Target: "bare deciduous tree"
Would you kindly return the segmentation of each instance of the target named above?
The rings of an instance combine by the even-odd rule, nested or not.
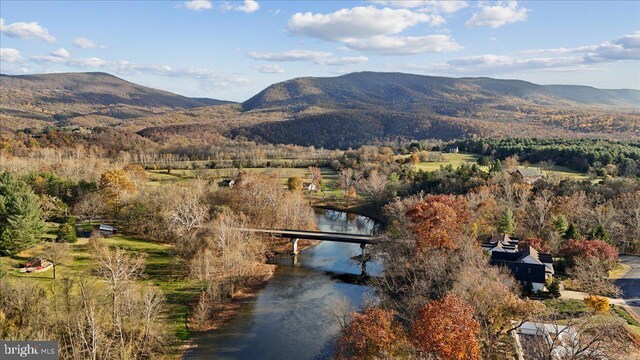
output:
[[[69,256],[69,243],[48,243],[43,249],[41,255],[43,257],[50,261],[53,265],[53,279],[56,280],[56,274],[57,266],[63,264],[65,260],[67,260]]]

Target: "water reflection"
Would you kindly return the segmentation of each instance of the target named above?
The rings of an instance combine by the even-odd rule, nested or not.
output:
[[[339,326],[332,313],[338,302],[346,297],[355,309],[361,305],[368,288],[365,286],[342,282],[336,274],[360,274],[360,264],[349,258],[360,254],[359,244],[323,242],[318,245],[302,251],[297,257],[295,267],[289,255],[275,259],[281,265],[269,283],[253,303],[243,308],[236,318],[223,328],[209,333],[195,341],[197,348],[186,355],[187,359],[326,359],[331,358],[339,330]],[[316,211],[316,222],[321,231],[364,234],[371,234],[377,225],[374,221],[365,217],[329,210]],[[373,262],[366,266],[370,274],[380,272],[380,265]]]

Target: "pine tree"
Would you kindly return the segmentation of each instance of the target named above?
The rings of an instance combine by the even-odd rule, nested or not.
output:
[[[516,227],[516,223],[514,215],[511,209],[507,208],[500,219],[498,228],[498,232],[502,234],[513,234]]]
[[[38,198],[30,187],[23,182],[18,180],[8,172],[0,172],[0,253],[7,255],[14,255],[23,250],[33,246],[40,240],[45,230],[45,225],[42,213],[39,206]]]
[[[502,162],[501,164],[500,160],[497,159],[492,162],[491,162],[490,166],[489,171],[493,173],[494,172],[501,172],[502,170]]]
[[[64,224],[62,224],[58,230],[57,237],[58,242],[70,243],[74,243],[77,241],[76,224],[74,218],[70,217]]]
[[[609,242],[611,239],[609,234],[604,225],[600,224],[590,231],[588,238],[591,240],[603,240]]]
[[[576,240],[580,240],[582,237],[576,226],[572,223],[571,223],[564,234],[563,238],[567,240],[572,239]]]
[[[567,218],[563,215],[559,215],[553,218],[553,225],[555,230],[560,234],[565,234],[567,230],[568,226]]]

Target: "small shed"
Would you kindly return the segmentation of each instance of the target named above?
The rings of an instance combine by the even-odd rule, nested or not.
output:
[[[308,182],[304,182],[303,185],[303,189],[309,191],[316,191],[317,189],[316,185],[314,183]]]
[[[113,235],[117,233],[117,228],[116,228],[113,226],[105,224],[101,224],[98,226],[98,230],[103,236],[108,237]]]

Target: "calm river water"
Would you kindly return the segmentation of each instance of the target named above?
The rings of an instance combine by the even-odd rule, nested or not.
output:
[[[354,310],[359,308],[367,294],[367,286],[350,284],[335,280],[334,274],[361,274],[360,265],[349,258],[360,254],[359,245],[330,242],[322,242],[317,246],[301,251],[294,266],[291,256],[283,256],[274,260],[281,265],[267,285],[258,295],[255,301],[243,308],[227,326],[209,333],[195,340],[197,347],[186,355],[185,359],[331,359],[340,326],[331,313],[338,302],[348,299]],[[318,210],[316,214],[317,225],[321,231],[366,234],[371,234],[376,222],[366,217],[329,210]],[[378,263],[368,263],[367,269],[370,274],[381,271]]]

